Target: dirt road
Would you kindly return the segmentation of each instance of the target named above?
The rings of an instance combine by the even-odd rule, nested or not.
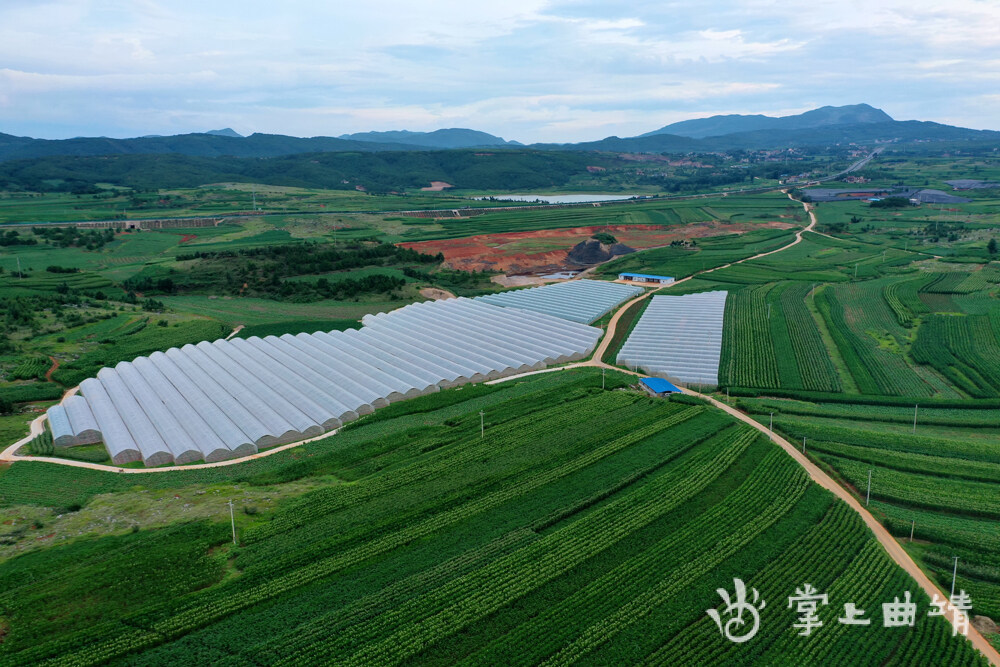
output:
[[[857,498],[825,473],[794,445],[745,414],[711,397],[684,388],[684,393],[704,398],[715,406],[766,435],[789,454],[796,462],[806,470],[812,480],[848,504],[854,511],[858,513],[892,559],[910,575],[932,599],[937,596],[941,599],[948,599],[946,595],[933,583],[912,559],[903,547],[867,509],[861,505]],[[982,652],[993,665],[1000,665],[1000,655],[978,631],[969,624],[968,638],[978,650]],[[956,619],[950,616],[949,621],[955,623]]]

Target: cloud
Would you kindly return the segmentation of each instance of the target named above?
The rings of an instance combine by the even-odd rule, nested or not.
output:
[[[954,103],[958,99],[982,105],[981,91],[1000,84],[1000,60],[982,57],[1000,47],[1000,2],[955,0],[945,5],[929,0],[707,0],[696,5],[678,0],[635,0],[626,4],[575,0],[440,0],[431,4],[384,0],[348,3],[172,0],[54,0],[38,2],[6,0],[0,8],[0,131],[56,137],[89,134],[126,135],[205,130],[207,126],[315,135],[374,129],[425,129],[462,124],[523,141],[573,141],[644,132],[676,120],[719,112],[779,113],[827,104],[869,102],[899,116],[988,124],[988,110]]]

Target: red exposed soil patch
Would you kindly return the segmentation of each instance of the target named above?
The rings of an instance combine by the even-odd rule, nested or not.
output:
[[[620,242],[635,249],[642,249],[669,245],[672,241],[715,236],[768,228],[789,228],[796,225],[784,222],[754,223],[721,223],[713,221],[676,226],[644,225],[604,225],[562,229],[480,235],[467,238],[404,243],[398,245],[431,254],[442,253],[445,258],[445,264],[451,268],[470,271],[502,271],[508,274],[581,267],[569,262],[568,253],[574,246],[597,232],[610,232]]]
[[[183,244],[188,242],[198,237],[197,236],[196,234],[186,234],[184,235],[183,235],[179,242],[179,244]]]

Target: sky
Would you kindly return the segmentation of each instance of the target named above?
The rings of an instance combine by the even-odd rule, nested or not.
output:
[[[1000,129],[1000,0],[700,0],[561,1],[531,0],[368,0],[364,2],[221,0],[1,0],[0,5],[0,133],[49,138],[187,133],[229,127],[243,134],[257,132],[306,136],[332,136],[359,131],[469,127],[523,142],[571,142],[640,134],[679,120],[723,113],[791,114],[826,105],[870,103],[898,119],[929,120],[979,129]]]

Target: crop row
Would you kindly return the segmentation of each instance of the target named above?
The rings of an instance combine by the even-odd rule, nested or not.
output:
[[[920,425],[935,425],[942,426],[995,428],[1000,422],[1000,410],[989,409],[929,408],[915,401],[910,405],[904,406],[840,403],[814,403],[803,401],[784,399],[753,399],[739,398],[736,406],[753,414],[766,414],[773,411],[791,415],[814,416],[827,418],[859,420],[906,424],[913,424],[916,406]]]
[[[967,461],[944,457],[884,450],[819,440],[814,440],[808,444],[811,450],[898,471],[932,476],[990,483],[1000,483],[1000,468],[996,464],[977,461]]]
[[[1000,518],[1000,497],[996,492],[996,484],[947,479],[926,475],[920,475],[882,468],[849,459],[824,454],[819,457],[832,466],[862,494],[866,493],[868,473],[872,471],[871,497],[899,503],[909,506],[944,510],[967,515]]]
[[[497,446],[494,438],[474,439],[464,447],[481,452],[476,458],[464,457],[461,465],[449,465],[445,460],[417,485],[393,487],[384,494],[369,497],[345,510],[318,517],[304,528],[284,533],[281,538],[249,548],[240,563],[246,563],[244,574],[271,573],[275,568],[288,567],[323,556],[351,541],[367,539],[370,532],[391,530],[395,526],[402,526],[429,511],[441,511],[455,498],[466,498],[506,484],[518,484],[527,473],[537,473],[630,432],[640,432],[667,415],[640,407],[635,410],[606,413],[607,421],[595,420],[539,435],[530,423],[524,428],[525,438],[504,448]]]
[[[812,315],[807,306],[805,301],[812,289],[807,283],[794,283],[779,293],[780,313],[785,321],[791,343],[791,347],[801,379],[800,388],[807,390],[824,391],[841,391],[842,387],[827,350]],[[780,348],[783,352],[778,358],[789,357],[786,348]],[[791,384],[785,383],[783,377],[783,386],[794,388]]]
[[[708,413],[646,440],[642,445],[650,464],[639,469],[628,467],[620,468],[621,456],[606,460],[570,479],[557,482],[557,486],[561,491],[547,490],[517,503],[516,508],[505,508],[504,516],[508,516],[512,513],[523,516],[516,526],[530,525],[531,534],[535,535],[557,529],[603,503],[612,501],[660,474],[668,466],[677,466],[677,457],[708,439],[730,438],[740,428],[734,425],[716,435],[712,435],[724,422]],[[330,635],[330,628],[341,628],[347,620],[339,610],[323,614],[308,624],[308,636],[304,636],[303,628],[298,628],[286,636],[275,640],[276,655],[283,655],[292,647],[305,647]],[[565,504],[560,504],[546,512],[544,500],[540,505],[536,499],[562,497],[568,491],[586,488],[587,478],[594,484],[593,493],[582,497],[566,496]],[[703,421],[699,430],[690,436],[681,435],[678,431]],[[482,533],[482,528],[469,525],[457,529],[477,534]],[[491,528],[497,525],[496,521],[485,517],[476,522],[486,522]],[[705,428],[710,424],[702,418],[712,417],[713,427],[711,432]],[[615,471],[632,471],[623,477],[619,477]],[[383,611],[390,606],[387,600],[386,605],[378,604],[379,609]],[[536,509],[542,510],[537,514],[523,514]]]
[[[987,265],[981,269],[973,272],[963,281],[958,286],[958,290],[964,293],[985,290],[1000,282],[1000,271],[994,265]]]
[[[729,388],[731,396],[752,397],[764,396],[810,402],[872,406],[903,407],[911,407],[917,403],[922,407],[949,409],[958,408],[965,410],[991,410],[1000,409],[1000,399],[939,398],[921,398],[918,402],[909,397],[847,394],[798,390],[770,389],[763,393],[760,389],[734,386]]]
[[[912,349],[913,360],[934,368],[963,390],[975,397],[988,398],[1000,396],[1000,341],[989,317],[980,315],[964,317],[936,315],[926,319],[921,326]]]
[[[572,411],[559,404],[532,414],[527,431],[519,420],[491,429],[489,442],[482,440],[464,448],[457,453],[448,448],[440,448],[415,464],[389,475],[383,475],[357,486],[336,486],[309,494],[294,506],[278,514],[270,521],[245,534],[243,542],[252,543],[309,523],[318,517],[359,503],[397,488],[439,476],[448,470],[461,469],[485,451],[495,452],[500,447],[521,445],[533,438],[541,438],[564,431],[577,422],[583,423],[587,418],[633,402],[634,396],[621,392],[609,392],[574,401]]]
[[[712,447],[697,448],[679,467],[673,468],[641,487],[510,555],[377,618],[370,623],[350,629],[334,639],[332,647],[310,647],[307,654],[289,655],[284,665],[326,659],[336,653],[335,646],[361,648],[341,662],[345,664],[392,664],[413,655],[426,646],[489,614],[592,557],[632,532],[640,529],[696,494],[726,469],[753,439],[744,436]],[[421,622],[409,622],[418,617]]]
[[[423,609],[434,600],[439,607],[448,605],[458,590],[477,590],[483,586],[483,579],[496,582],[499,571],[505,577],[515,576],[520,568],[531,567],[543,557],[545,552],[574,535],[573,545],[584,545],[589,539],[600,539],[601,523],[609,513],[617,518],[607,528],[629,530],[630,521],[642,519],[656,508],[657,503],[667,500],[673,503],[680,487],[684,487],[693,470],[709,473],[709,459],[721,463],[721,458],[733,448],[724,446],[697,449],[682,462],[678,470],[672,470],[666,477],[667,481],[683,478],[676,488],[669,490],[670,484],[662,477],[639,489],[637,498],[635,492],[605,506],[564,528],[548,534],[541,540],[530,545],[525,549],[491,565],[485,571],[479,571],[466,578],[451,582],[444,588],[434,592],[431,599],[423,599],[417,609],[412,603],[380,617],[375,622],[381,627],[397,628],[409,614]],[[346,641],[355,647],[362,643],[356,635],[363,630],[356,627],[349,639],[342,635],[331,637],[324,644],[304,646],[303,650],[315,655],[329,655],[334,646]],[[304,659],[302,654],[289,652],[286,659],[291,663]],[[366,636],[378,636],[376,629],[369,627]],[[721,464],[716,474],[727,466]],[[644,520],[648,521],[653,516],[646,516]],[[598,551],[603,545],[595,544]],[[723,440],[722,445],[732,444]]]
[[[794,287],[793,283],[784,282],[776,285],[767,293],[766,298],[770,315],[768,323],[769,327],[769,341],[775,357],[776,367],[780,386],[785,387],[804,388],[797,356],[793,354],[779,354],[779,351],[788,351],[794,348],[792,335],[784,311],[784,303],[781,298],[787,290]]]
[[[883,289],[883,295],[888,306],[895,315],[900,326],[909,328],[913,326],[914,312],[910,307],[913,302],[910,297],[916,297],[916,290],[911,288],[913,284],[921,280],[908,279],[908,280],[888,282]],[[908,286],[912,291],[912,296],[907,290]],[[923,306],[922,302],[915,300]]]
[[[843,573],[854,557],[871,538],[859,517],[843,503],[832,503],[823,518],[775,558],[767,568],[746,579],[747,588],[757,588],[768,603],[762,614],[762,621],[759,634],[753,641],[742,645],[720,640],[718,629],[708,617],[701,617],[648,659],[647,664],[677,664],[751,664],[762,656],[787,630],[794,621],[795,614],[773,600],[776,594],[790,594],[794,588],[807,581],[824,591]]]
[[[983,550],[987,553],[995,553],[1000,550],[1000,524],[994,521],[949,515],[939,512],[899,507],[879,501],[873,501],[872,506],[886,516],[884,522],[892,534],[900,538],[909,538],[912,529],[915,538],[937,543]]]
[[[805,487],[805,479],[797,479],[795,466],[785,457],[769,456],[743,484],[719,503],[663,537],[643,551],[587,583],[556,603],[547,605],[542,613],[534,616],[465,660],[466,664],[492,665],[537,664],[577,637],[608,638],[607,629],[620,630],[641,618],[636,608],[648,605],[652,597],[661,597],[657,590],[666,586],[675,587],[679,579],[689,585],[716,566],[720,551],[727,551],[734,543],[745,544],[790,510]],[[600,618],[601,633],[587,625]],[[743,531],[752,526],[759,529],[750,536],[751,530]],[[773,483],[766,482],[774,474]]]
[[[962,271],[950,271],[933,274],[933,279],[929,280],[920,290],[926,293],[949,294],[964,293],[975,291],[976,287],[971,289],[964,284],[970,277],[970,273]]]
[[[208,621],[228,614],[316,580],[415,540],[420,539],[457,522],[478,514],[574,472],[662,430],[675,425],[701,412],[702,408],[695,407],[606,444],[557,468],[529,476],[516,484],[512,484],[411,525],[404,529],[367,542],[341,553],[318,561],[237,592],[220,589],[195,601],[188,607],[155,624],[154,629],[168,636],[174,636],[198,627]]]
[[[931,393],[930,387],[908,366],[902,353],[892,351],[891,346],[899,344],[895,332],[885,330],[890,321],[878,311],[888,309],[879,292],[872,294],[853,289],[845,294],[850,304],[849,315],[835,289],[827,288],[817,295],[816,303],[827,324],[828,329],[861,393],[872,394],[927,396]],[[880,336],[891,347],[884,350],[870,332]],[[898,326],[893,316],[891,323],[893,327]]]
[[[906,433],[894,433],[876,424],[874,429],[863,424],[848,427],[823,419],[776,415],[774,422],[775,428],[790,436],[795,441],[800,442],[804,436],[810,441],[818,440],[837,442],[878,449],[993,463],[1000,463],[1000,444],[988,440],[954,439]]]
[[[915,628],[904,631],[882,629],[880,603],[913,588],[912,580],[892,563],[858,518],[843,503],[837,503],[822,522],[784,553],[766,571],[746,584],[768,595],[759,633],[747,644],[736,644],[722,640],[710,619],[703,618],[647,659],[645,665],[751,664],[755,663],[778,664],[793,662],[800,664],[825,664],[888,663],[900,643],[907,645],[914,641],[923,646],[924,664],[981,664],[970,645],[961,638],[953,638],[949,627],[943,619],[918,616]],[[825,624],[806,640],[790,630],[797,619],[796,611],[783,604],[784,597],[775,598],[775,591],[785,596],[806,581],[831,597],[829,607],[820,607],[818,614]],[[846,601],[855,602],[872,619],[872,626],[860,629],[836,623]],[[917,599],[926,608],[926,601],[918,590]]]
[[[31,356],[21,357],[16,365],[11,372],[10,380],[26,380],[42,378],[47,370],[51,365],[50,361],[46,356]]]
[[[651,561],[644,563],[641,557],[628,564],[624,571],[608,576],[603,585],[586,591],[591,598],[606,599],[619,586],[638,577],[643,567],[667,574],[645,589],[636,593],[629,601],[590,627],[546,661],[546,665],[569,665],[582,658],[625,628],[639,621],[655,609],[665,604],[685,586],[712,571],[737,553],[791,510],[808,487],[808,477],[779,451],[773,450],[754,475],[756,479],[740,488],[711,510],[659,545],[649,554]],[[660,557],[678,561],[673,568],[657,567]],[[564,606],[567,616],[575,606]]]
[[[780,385],[774,349],[771,343],[766,296],[772,285],[748,287],[731,293],[726,303],[725,321],[727,325],[724,330],[722,355],[723,363],[720,373],[720,381],[725,384],[768,387]]]

